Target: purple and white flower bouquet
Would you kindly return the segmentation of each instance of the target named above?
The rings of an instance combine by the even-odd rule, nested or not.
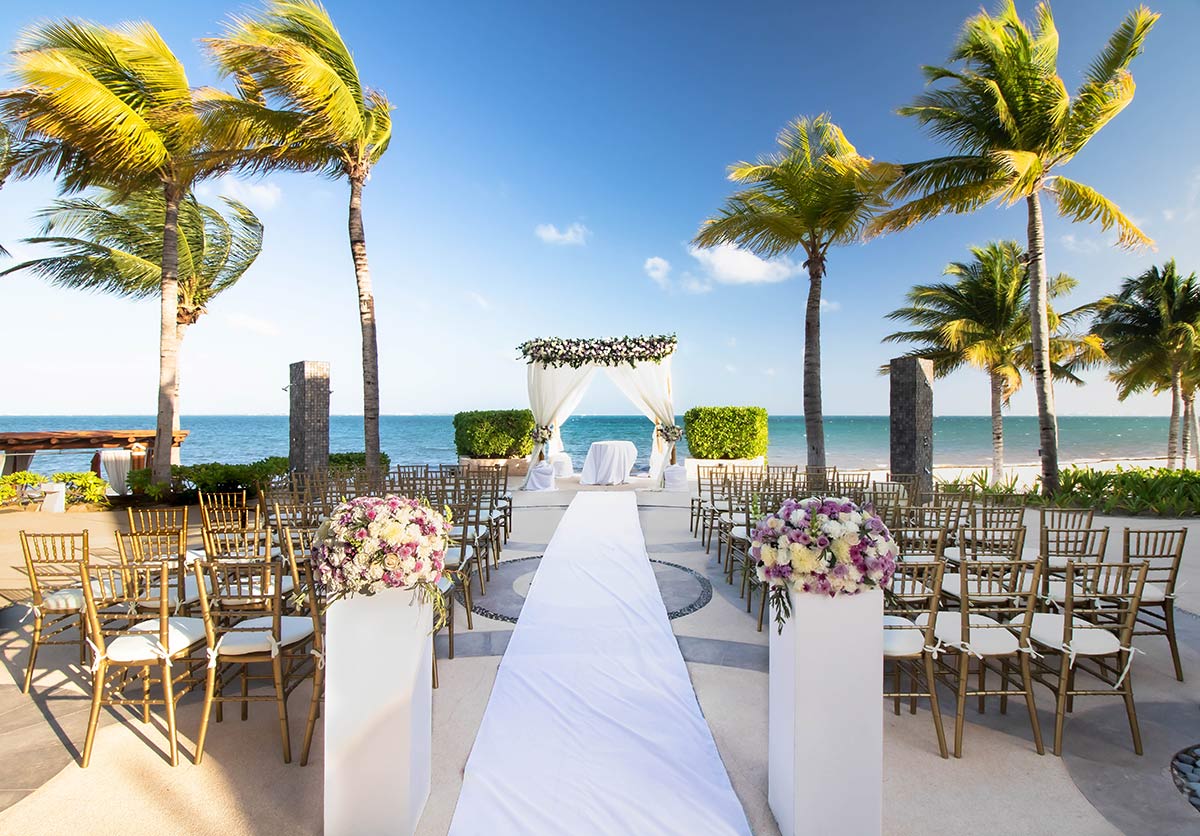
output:
[[[431,600],[439,619],[445,615],[445,604],[437,584],[442,579],[450,523],[445,516],[418,500],[391,495],[384,497],[360,497],[341,503],[321,525],[314,536],[312,554],[315,581],[325,589],[328,603],[356,594],[371,595],[390,588],[414,589],[421,601]]]
[[[851,595],[870,589],[888,587],[895,569],[899,547],[879,516],[845,498],[814,497],[802,500],[788,499],[777,512],[769,514],[759,521],[751,536],[751,557],[755,559],[758,579],[768,585],[771,604],[779,631],[791,613],[790,591],[828,596]]]

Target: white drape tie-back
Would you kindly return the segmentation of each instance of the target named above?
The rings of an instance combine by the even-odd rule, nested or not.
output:
[[[945,652],[944,646],[941,640],[937,640],[933,646],[925,645],[923,649],[926,652],[931,654],[934,660],[937,660],[941,654]]]
[[[1029,655],[1033,659],[1038,659],[1043,658],[1043,654],[1037,652],[1035,648],[1031,644],[1027,646],[1018,646],[1018,652],[1025,653]]]
[[[85,641],[92,651],[93,657],[92,663],[89,667],[89,672],[94,675],[98,672],[101,662],[106,658],[100,650],[98,646],[94,643],[90,637],[85,637]]]
[[[315,648],[310,650],[310,654],[314,657],[316,669],[323,669],[325,665],[325,655],[323,651]]]
[[[959,650],[975,657],[981,660],[983,659],[983,655],[971,647],[968,642],[963,641],[956,644]]]
[[[28,605],[26,614],[20,619],[19,623],[24,623],[31,615],[35,615],[39,619],[43,613],[40,607],[36,605]]]
[[[1114,691],[1120,689],[1130,670],[1133,659],[1135,654],[1140,654],[1145,655],[1145,652],[1131,645],[1128,647],[1121,647],[1120,650],[1124,651],[1128,654],[1124,667],[1120,676],[1113,687]]]
[[[1077,659],[1078,651],[1069,643],[1064,642],[1061,647],[1061,650],[1068,653],[1068,669],[1073,668]]]

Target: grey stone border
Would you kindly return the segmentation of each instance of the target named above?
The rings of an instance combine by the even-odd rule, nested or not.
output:
[[[700,587],[700,594],[696,600],[681,609],[667,612],[668,619],[673,620],[694,613],[711,602],[713,594],[711,582],[704,576],[689,567],[667,561],[650,558],[650,562],[670,567],[687,573],[697,581]],[[493,612],[476,601],[471,608],[473,613],[494,620],[512,624],[517,622],[518,618]],[[545,555],[539,554],[502,561],[501,565],[541,559]],[[456,588],[454,595],[456,600],[465,607],[465,598],[461,588]]]
[[[1200,811],[1200,743],[1178,752],[1171,760],[1171,772],[1175,785],[1197,811]]]

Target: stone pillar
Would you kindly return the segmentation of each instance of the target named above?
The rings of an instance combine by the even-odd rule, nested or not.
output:
[[[903,357],[890,360],[890,471],[895,474],[915,474],[918,490],[932,491],[933,437],[933,361],[925,358]]]
[[[330,375],[328,362],[301,361],[290,364],[290,432],[289,467],[292,472],[316,473],[325,471],[328,467],[330,428]]]

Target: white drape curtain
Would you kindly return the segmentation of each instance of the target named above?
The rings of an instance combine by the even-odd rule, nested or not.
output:
[[[120,495],[128,494],[127,478],[131,468],[131,452],[127,450],[101,450],[100,455],[102,468],[113,491]]]
[[[579,404],[596,370],[594,365],[583,366],[577,369],[566,366],[550,366],[540,363],[530,363],[527,369],[527,380],[530,405],[536,426],[553,425],[553,435],[549,443],[545,445],[546,459],[563,450],[560,429],[562,424]],[[536,464],[544,445],[535,442],[531,461]],[[530,479],[526,476],[526,486]]]
[[[675,421],[671,381],[671,355],[657,362],[648,361],[635,364],[606,367],[605,371],[616,385],[645,416],[655,423],[652,439],[650,462],[650,478],[661,485],[663,469],[669,462],[671,449],[675,444],[666,442],[657,432],[658,426],[673,426]]]

